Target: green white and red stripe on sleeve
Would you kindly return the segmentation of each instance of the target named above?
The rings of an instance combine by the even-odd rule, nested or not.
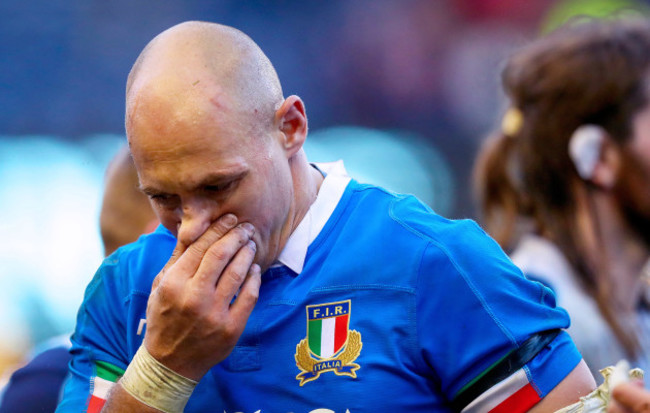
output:
[[[540,391],[537,384],[533,385],[528,364],[560,334],[560,329],[540,332],[530,336],[527,340],[495,362],[458,391],[451,403],[455,411],[460,411],[464,413],[521,413],[526,412],[543,398],[544,392]]]
[[[95,374],[91,379],[91,394],[88,402],[87,413],[99,413],[106,401],[108,393],[120,377],[124,374],[124,370],[118,367],[108,363],[100,361],[95,361]]]
[[[462,410],[462,413],[510,413],[525,412],[541,400],[540,397],[530,382],[525,370],[521,368],[513,374],[497,384],[481,395]]]

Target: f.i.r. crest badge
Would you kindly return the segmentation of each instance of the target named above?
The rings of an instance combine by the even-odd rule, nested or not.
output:
[[[357,364],[353,363],[360,354],[362,347],[361,334],[354,330],[349,330],[349,325],[351,310],[351,300],[307,306],[307,337],[299,342],[296,348],[295,358],[297,366],[301,371],[296,377],[301,387],[308,382],[318,379],[321,373],[331,371],[338,375],[343,375],[356,378],[356,371],[361,367]]]

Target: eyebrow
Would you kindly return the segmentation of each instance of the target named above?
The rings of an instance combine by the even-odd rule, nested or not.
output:
[[[196,190],[202,187],[227,182],[239,180],[249,173],[248,169],[238,168],[240,169],[226,172],[211,173],[202,178],[199,182],[188,187],[190,191]],[[149,196],[166,192],[151,186],[138,184],[138,189],[146,195]]]

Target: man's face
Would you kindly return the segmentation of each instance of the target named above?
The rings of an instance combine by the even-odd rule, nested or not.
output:
[[[633,136],[623,147],[623,155],[620,174],[614,189],[620,202],[623,213],[631,228],[636,231],[646,242],[650,247],[650,105],[636,115],[633,124]]]
[[[253,115],[227,109],[210,102],[202,107],[168,104],[142,99],[130,110],[127,123],[127,132],[140,180],[140,186],[149,197],[162,224],[187,245],[195,240],[217,219],[227,213],[234,213],[240,222],[250,222],[257,230],[253,238],[257,245],[256,261],[264,269],[270,265],[280,253],[280,236],[290,230],[286,221],[293,204],[293,183],[288,158],[281,143],[283,134],[278,130],[273,131],[270,126],[263,127]]]

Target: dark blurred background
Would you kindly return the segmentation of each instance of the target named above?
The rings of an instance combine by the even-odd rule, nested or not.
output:
[[[499,72],[505,58],[518,47],[576,14],[604,15],[620,9],[644,10],[646,1],[584,0],[371,0],[285,1],[187,0],[182,1],[0,0],[0,268],[0,372],[50,336],[71,331],[84,288],[102,259],[97,222],[104,167],[123,141],[124,84],[130,67],[145,44],[160,31],[185,20],[206,20],[231,25],[252,36],[274,63],[286,95],[298,94],[306,103],[311,132],[306,152],[312,161],[328,161],[343,158],[352,176],[402,192],[415,193],[442,214],[452,218],[475,217],[470,188],[472,162],[481,140],[498,125],[505,104],[500,94]]]

